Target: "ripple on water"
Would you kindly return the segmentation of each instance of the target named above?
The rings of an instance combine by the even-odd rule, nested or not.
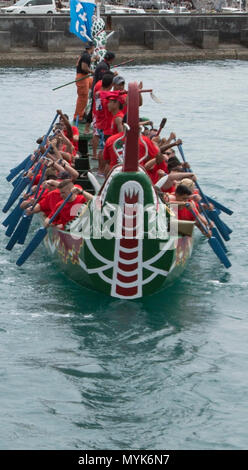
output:
[[[234,210],[232,218],[223,214],[223,219],[233,230],[231,241],[227,243],[232,267],[227,273],[201,235],[196,236],[194,252],[182,277],[166,291],[154,297],[132,302],[104,298],[69,281],[50,261],[44,248],[39,248],[20,270],[14,263],[24,247],[16,246],[10,253],[5,250],[6,238],[1,230],[0,260],[1,299],[0,310],[0,373],[1,377],[0,406],[1,415],[0,446],[5,449],[209,449],[245,449],[247,442],[246,398],[247,394],[247,252],[246,233],[247,229],[245,181],[248,175],[245,159],[244,137],[247,124],[247,105],[244,97],[247,91],[248,64],[240,61],[200,62],[190,63],[168,63],[155,66],[122,68],[127,83],[135,77],[142,77],[146,88],[153,87],[156,94],[165,100],[163,104],[154,104],[146,94],[140,115],[149,116],[157,126],[166,109],[167,123],[163,136],[174,130],[183,141],[185,154],[205,192]],[[4,205],[11,187],[5,178],[10,169],[33,150],[36,139],[46,131],[58,107],[72,116],[76,97],[76,87],[64,87],[57,94],[51,91],[56,84],[72,80],[74,67],[30,69],[14,68],[0,68],[2,82],[1,109],[8,109],[0,128],[1,153],[4,157],[1,166],[0,204]],[[13,135],[13,115],[15,124]]]

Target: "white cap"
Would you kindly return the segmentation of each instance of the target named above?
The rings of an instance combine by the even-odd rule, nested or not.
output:
[[[158,180],[158,181],[155,186],[157,188],[161,189],[162,186],[166,183],[168,179],[168,175],[166,175],[164,176]]]

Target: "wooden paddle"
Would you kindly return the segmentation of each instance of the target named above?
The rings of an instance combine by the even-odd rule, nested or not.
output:
[[[150,96],[153,100],[154,101],[159,104],[160,104],[163,102],[153,93],[153,89],[143,89],[139,90],[139,93],[144,93],[149,92],[150,94]],[[124,91],[123,93],[125,93]]]
[[[54,91],[61,88],[80,81],[90,77],[92,75],[94,75],[94,71],[90,72],[88,74],[81,78],[68,82],[67,83],[57,87],[53,88],[52,91]],[[136,59],[130,59],[123,62],[113,66],[112,68],[116,68],[120,66],[125,65],[128,63],[132,62]]]
[[[167,121],[167,118],[163,118],[161,121],[159,128],[155,136],[155,137],[159,136]]]

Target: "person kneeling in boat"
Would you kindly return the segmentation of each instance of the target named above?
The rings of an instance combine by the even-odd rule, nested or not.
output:
[[[189,184],[184,184],[181,182],[176,188],[175,193],[170,196],[170,202],[174,211],[177,205],[178,213],[178,220],[195,221],[195,218],[191,211],[184,205],[187,203],[189,203],[191,207],[202,223],[206,227],[211,237],[211,230],[205,217],[201,214],[199,212],[197,208],[197,204],[192,200],[193,194],[193,189],[190,189]],[[197,222],[195,223],[202,232],[202,230]]]
[[[41,201],[45,200],[47,195],[56,188],[59,183],[57,180],[56,170],[52,168],[48,168],[45,173],[45,177],[43,182],[40,187],[36,199],[39,199],[39,203],[34,204],[36,202],[34,197],[37,189],[37,185],[33,185],[31,190],[31,194],[27,193],[23,193],[23,201],[20,206],[21,209],[27,209],[27,215],[30,215],[34,213],[33,211],[35,207],[39,205]],[[33,210],[29,209],[34,205]],[[39,211],[35,211],[40,213],[40,208]]]
[[[107,139],[104,149],[103,156],[104,164],[105,162],[104,173],[106,178],[110,170],[118,163],[122,163],[123,159],[123,152],[124,148],[125,138],[124,132],[120,132],[120,133],[113,135]],[[146,161],[155,158],[159,154],[159,150],[158,146],[153,143],[147,136],[141,135],[139,138],[139,163],[144,165]]]
[[[86,203],[89,199],[93,199],[92,195],[77,187],[70,181],[65,180],[60,183],[58,187],[60,194],[61,198],[64,200],[72,193],[71,197],[64,207],[59,213],[55,219],[53,223],[58,228],[64,230],[67,224],[77,216],[80,209],[82,205]],[[49,227],[51,217],[54,215],[57,210],[61,205],[61,201],[56,204],[53,210],[45,220],[45,227]]]
[[[79,131],[77,127],[70,124],[68,115],[63,113],[61,110],[56,110],[59,115],[59,122],[61,126],[61,129],[66,138],[68,138],[74,148],[74,156],[76,156],[78,149],[79,135]]]
[[[161,152],[161,148],[158,147],[158,150],[157,155],[153,158],[149,158],[149,154],[148,157],[148,161],[147,158],[143,164],[147,172],[153,183],[154,184],[156,184],[165,174],[169,174],[170,170],[168,166],[168,157]],[[166,150],[170,149],[174,146],[178,146],[178,145],[182,144],[182,141],[183,140],[179,139],[172,143],[168,143],[163,145],[163,149],[167,149]],[[153,145],[156,145],[153,140]],[[182,169],[181,167],[180,170]]]

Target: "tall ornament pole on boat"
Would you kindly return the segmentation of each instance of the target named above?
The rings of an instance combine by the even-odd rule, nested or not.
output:
[[[95,50],[94,55],[98,57],[98,63],[102,61],[107,51],[106,48],[107,44],[107,40],[111,37],[112,34],[114,34],[114,30],[108,34],[106,33],[105,26],[105,21],[100,16],[100,4],[98,1],[96,4],[96,15],[92,16],[92,21],[91,36],[95,47]]]

